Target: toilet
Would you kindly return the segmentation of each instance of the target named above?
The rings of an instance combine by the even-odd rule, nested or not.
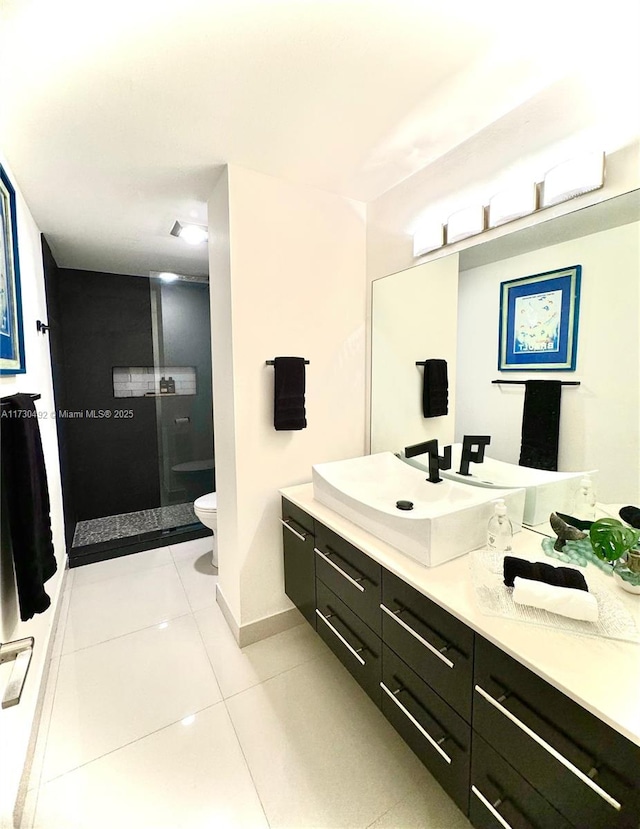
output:
[[[213,531],[212,564],[216,569],[218,566],[217,541],[217,492],[211,492],[197,498],[194,502],[193,508],[196,515],[200,522]]]

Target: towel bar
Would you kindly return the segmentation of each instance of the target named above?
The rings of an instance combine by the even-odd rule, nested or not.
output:
[[[528,381],[522,380],[508,380],[499,379],[490,381],[493,384],[524,384]],[[562,386],[580,386],[580,381],[560,381]]]
[[[275,365],[275,361],[273,360],[267,360],[266,363],[266,365],[271,366]],[[310,365],[309,360],[306,360],[305,358],[304,363],[306,365]]]
[[[33,653],[34,640],[33,636],[8,642],[0,645],[0,664],[13,661],[14,663],[8,683],[5,688],[2,700],[2,709],[17,705],[20,700]]]
[[[29,397],[34,401],[41,399],[41,395],[39,394],[30,394]],[[10,398],[3,398],[0,400],[0,404],[3,406],[9,403],[10,402]]]

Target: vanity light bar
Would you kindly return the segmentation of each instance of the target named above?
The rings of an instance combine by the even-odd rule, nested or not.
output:
[[[445,230],[443,223],[435,224],[421,225],[416,231],[413,238],[413,256],[418,257],[441,247],[445,244],[444,230]]]
[[[535,183],[526,183],[510,187],[495,194],[488,203],[488,227],[493,228],[535,212],[538,206],[538,189]]]
[[[486,206],[464,208],[450,215],[445,225],[433,223],[418,225],[413,236],[413,257],[417,258],[436,249],[443,247],[551,206],[601,188],[604,184],[605,152],[595,152],[586,154],[558,165],[546,173],[543,182],[522,184],[507,188],[495,194]]]
[[[480,233],[485,229],[485,210],[483,206],[475,206],[460,210],[450,215],[447,222],[447,245]]]
[[[555,167],[546,173],[542,186],[542,207],[548,207],[602,187],[604,183],[604,163],[605,155],[601,153],[591,153],[567,161]]]

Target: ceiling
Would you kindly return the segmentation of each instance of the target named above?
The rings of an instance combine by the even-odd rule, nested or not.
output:
[[[621,38],[638,30],[620,20],[638,12],[634,1],[611,0],[606,18],[597,3],[573,19],[574,0],[541,0],[529,11],[511,0],[462,0],[448,5],[432,0],[179,0],[0,0],[0,149],[60,266],[143,275],[154,269],[196,274],[207,272],[207,246],[190,247],[168,234],[176,219],[206,224],[206,202],[222,164],[229,163],[366,202],[438,159],[575,70],[601,61],[607,43],[617,55],[625,52]]]

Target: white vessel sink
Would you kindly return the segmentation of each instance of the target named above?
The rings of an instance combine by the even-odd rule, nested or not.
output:
[[[427,473],[407,464],[390,451],[346,460],[314,465],[312,469],[314,498],[426,566],[438,565],[486,544],[487,524],[494,511],[494,501],[503,497],[515,530],[520,528],[523,515],[525,494],[523,489],[488,489],[463,485],[448,479],[434,485],[427,480]],[[398,501],[410,501],[414,506],[409,512],[396,507]]]
[[[460,468],[462,444],[452,444],[452,465],[450,470],[440,470],[441,477],[464,484],[493,490],[515,488],[525,488],[526,494],[523,520],[525,524],[536,525],[548,521],[551,512],[561,512],[570,514],[581,479],[587,475],[592,476],[595,472],[555,472],[525,467],[493,459],[485,455],[482,463],[470,463],[468,476],[461,475],[456,471]],[[428,471],[428,460],[426,456],[410,458],[403,457],[404,462],[423,471]]]

